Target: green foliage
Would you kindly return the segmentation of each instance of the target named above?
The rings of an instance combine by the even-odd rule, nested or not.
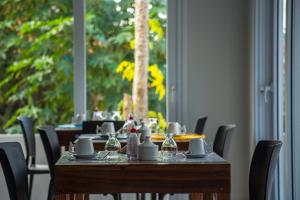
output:
[[[31,116],[37,119],[38,125],[46,123],[50,124],[67,123],[73,114],[73,40],[72,36],[73,24],[72,1],[68,0],[1,0],[0,6],[0,126],[10,131],[15,131],[16,119],[20,114]],[[87,0],[86,26],[87,42],[87,67],[88,109],[92,110],[96,106],[102,110],[116,110],[123,97],[123,92],[131,93],[131,82],[122,79],[121,75],[115,72],[118,66],[123,60],[134,61],[134,51],[132,44],[134,37],[133,10],[133,0],[114,1],[110,0]],[[165,1],[151,0],[150,18],[152,22],[150,34],[151,47],[150,54],[150,65],[156,64],[165,76],[166,50],[165,38],[166,20],[158,16],[165,15],[166,9]],[[160,100],[154,88],[149,87],[150,109],[165,113],[165,98]]]
[[[73,91],[72,54],[72,28],[73,22],[71,1],[48,1],[28,0],[24,1],[10,0],[6,0],[0,2],[0,68],[2,73],[0,75],[0,127],[11,128],[7,130],[15,130],[16,118],[20,115],[27,115],[38,119],[38,124],[63,122],[67,122],[70,117],[73,113],[73,104],[72,95]]]

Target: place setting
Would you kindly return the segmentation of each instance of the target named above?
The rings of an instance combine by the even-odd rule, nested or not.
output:
[[[170,162],[188,159],[193,159],[204,158],[211,152],[211,148],[205,140],[205,137],[193,138],[189,140],[188,151],[178,151],[178,147],[176,142],[174,136],[185,134],[186,131],[184,126],[182,126],[177,122],[169,122],[165,132],[163,141],[160,148],[156,144],[152,142],[152,130],[142,119],[139,126],[136,126],[137,123],[130,119],[128,119],[122,128],[116,132],[113,122],[104,122],[101,126],[97,125],[96,128],[96,134],[83,134],[79,136],[75,144],[70,143],[69,148],[70,159],[72,160],[76,159],[85,160],[111,160],[118,161],[119,159],[124,157],[129,160],[149,160],[161,162]],[[97,140],[100,139],[105,141],[104,151],[95,152],[93,144],[93,140]],[[120,139],[126,140],[127,144],[123,149],[119,140]]]
[[[190,140],[188,148],[188,151],[184,152],[187,158],[204,158],[208,156],[212,151],[211,149],[211,145],[206,142],[205,141],[203,138],[195,138]]]

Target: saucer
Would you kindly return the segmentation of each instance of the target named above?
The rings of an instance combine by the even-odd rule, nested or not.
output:
[[[121,134],[117,135],[117,138],[120,139],[127,139],[127,134]]]
[[[191,154],[188,152],[186,152],[184,153],[187,158],[203,158],[207,156],[209,154]]]
[[[109,135],[105,134],[101,134],[99,135],[101,139],[107,140],[109,137]]]

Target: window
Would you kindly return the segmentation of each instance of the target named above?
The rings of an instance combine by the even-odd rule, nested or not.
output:
[[[123,100],[124,94],[131,94],[134,69],[134,0],[58,0],[46,1],[42,4],[36,0],[16,3],[12,0],[8,0],[0,4],[0,68],[4,73],[0,73],[0,124],[1,132],[20,132],[19,126],[16,120],[19,115],[31,116],[37,120],[37,124],[48,124],[69,123],[73,114],[79,112],[92,111],[96,107],[102,110],[112,111],[117,110],[122,111]],[[149,117],[159,117],[163,129],[165,125],[166,107],[166,31],[167,19],[166,0],[150,0],[149,5],[149,37],[150,41],[149,74]]]

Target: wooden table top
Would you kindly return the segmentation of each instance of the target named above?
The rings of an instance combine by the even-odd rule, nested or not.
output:
[[[230,194],[230,164],[215,153],[211,153],[205,158],[164,161],[160,155],[158,161],[128,161],[125,154],[118,160],[70,160],[68,154],[64,154],[58,161],[55,166],[54,188],[57,194],[76,193],[130,193],[134,192],[151,193],[157,192],[166,193],[181,193],[214,192]]]

